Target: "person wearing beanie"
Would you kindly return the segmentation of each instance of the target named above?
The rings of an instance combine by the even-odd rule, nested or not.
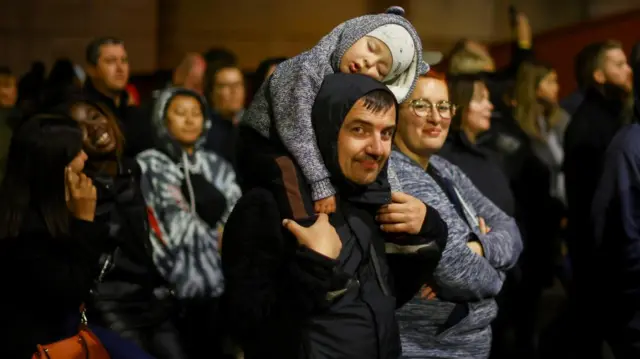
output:
[[[339,72],[364,74],[383,83],[391,90],[399,104],[409,96],[419,75],[427,72],[429,67],[422,59],[422,45],[415,28],[403,17],[404,9],[395,6],[388,9],[385,13],[361,16],[342,23],[321,39],[315,47],[280,64],[269,80],[259,89],[241,121],[240,135],[242,139],[238,149],[238,175],[243,191],[262,184],[256,169],[273,160],[256,149],[255,143],[267,138],[273,146],[284,148],[300,167],[305,180],[310,187],[315,213],[332,213],[335,209],[335,199],[336,191],[330,180],[330,175],[321,157],[311,122],[312,106],[325,76]],[[283,184],[287,181],[268,179],[272,183],[277,180]],[[389,173],[393,188],[393,174]]]

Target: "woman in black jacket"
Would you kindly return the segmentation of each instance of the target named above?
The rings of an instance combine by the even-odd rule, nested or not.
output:
[[[35,353],[37,344],[48,344],[76,335],[80,321],[80,308],[98,275],[96,263],[106,240],[106,229],[95,222],[96,190],[91,181],[82,172],[87,157],[82,148],[82,132],[77,123],[67,117],[41,115],[26,122],[12,138],[5,175],[0,188],[0,280],[3,284],[3,310],[0,330],[3,334],[3,344],[0,348],[0,358],[29,358]]]
[[[102,254],[100,263],[104,276],[102,282],[98,284],[89,307],[89,314],[101,324],[117,332],[125,338],[133,341],[158,359],[180,359],[185,357],[174,322],[176,304],[172,290],[157,270],[152,257],[147,210],[141,191],[141,171],[136,161],[123,155],[124,141],[116,119],[107,108],[82,96],[74,96],[61,109],[79,123],[84,134],[83,147],[88,156],[86,173],[93,181],[97,189],[96,221],[107,225],[110,229],[109,238],[114,245]]]

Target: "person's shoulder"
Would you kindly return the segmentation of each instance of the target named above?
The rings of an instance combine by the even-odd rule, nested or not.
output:
[[[440,155],[432,155],[428,164],[432,166],[442,174],[445,175],[450,175],[454,172],[459,170],[458,166],[457,166],[445,158]]]
[[[212,168],[223,168],[229,171],[233,171],[233,167],[232,167],[231,163],[222,156],[215,152],[205,148],[196,151],[196,156],[200,157],[209,164]]]
[[[264,218],[269,217],[270,214],[277,213],[278,204],[273,193],[266,189],[261,187],[255,187],[246,192],[238,201],[235,206],[232,215],[240,216],[237,214],[242,212],[242,216],[253,215]],[[254,220],[261,220],[258,218],[254,218]],[[279,218],[279,213],[277,217]]]
[[[315,85],[315,90],[318,90],[325,76],[334,72],[330,63],[322,64],[319,58],[315,56],[312,51],[308,51],[286,61],[279,65],[269,80],[269,87],[271,91],[276,91],[284,86],[295,85],[304,79],[305,83]]]
[[[282,230],[282,219],[278,210],[278,205],[274,195],[269,191],[263,188],[258,187],[250,190],[244,194],[236,203],[229,217],[225,226],[225,237],[233,236],[235,240],[240,240],[254,242],[259,240],[263,237],[277,236]]]
[[[170,157],[161,151],[154,149],[148,149],[136,155],[136,161],[139,166],[142,173],[145,173],[149,171],[154,171],[154,168],[165,168],[174,164]]]
[[[157,149],[153,148],[151,149],[147,149],[141,152],[137,155],[136,156],[136,160],[139,161],[149,161],[153,159],[155,159],[170,160],[168,156],[162,152]]]
[[[624,154],[625,156],[640,157],[640,124],[634,123],[625,126],[618,131],[610,144],[608,152],[611,154]]]

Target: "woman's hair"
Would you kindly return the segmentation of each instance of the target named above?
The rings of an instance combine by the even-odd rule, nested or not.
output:
[[[422,78],[428,78],[443,81],[446,83],[447,79],[446,75],[444,73],[431,69],[425,74],[419,76]]]
[[[44,220],[48,231],[54,237],[68,233],[69,214],[65,199],[65,169],[69,164],[81,151],[83,134],[77,122],[66,116],[41,114],[31,118],[22,125],[12,138],[7,159],[5,175],[0,187],[0,238],[14,237],[19,235],[28,210],[37,210]]]
[[[479,83],[484,86],[486,86],[486,82],[481,74],[464,74],[458,75],[449,76],[448,83],[450,101],[457,106],[458,109],[452,119],[451,125],[451,129],[457,131],[461,130],[463,114],[466,113],[465,109],[470,103],[473,97],[476,88],[476,84]]]
[[[514,117],[524,132],[534,138],[539,138],[542,136],[538,121],[538,117],[543,115],[537,94],[538,87],[543,79],[554,70],[551,66],[537,62],[524,62],[517,71],[513,101],[515,102]],[[560,120],[559,116],[559,106],[551,103],[547,113],[544,117],[547,122],[548,128],[552,127]]]
[[[457,42],[454,46],[449,55],[449,67],[448,72],[452,75],[472,74],[485,72],[487,68],[491,68],[495,67],[494,61],[490,54],[479,52],[473,49],[470,49],[467,45],[469,40],[464,39]]]

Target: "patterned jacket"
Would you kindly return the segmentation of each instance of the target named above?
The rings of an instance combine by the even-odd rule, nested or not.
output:
[[[221,295],[224,289],[224,282],[220,266],[218,242],[222,227],[241,193],[231,165],[219,156],[202,148],[206,133],[210,126],[204,100],[198,95],[185,89],[169,88],[159,92],[154,106],[152,122],[156,131],[156,148],[145,151],[136,156],[143,173],[142,190],[148,208],[151,229],[150,234],[153,247],[153,259],[160,272],[173,286],[178,298],[213,297]],[[205,120],[205,129],[196,144],[193,154],[188,155],[170,135],[166,127],[166,112],[171,100],[177,95],[195,96],[202,103]],[[196,210],[195,202],[200,194],[191,183],[194,175],[204,179],[206,183],[221,193],[226,202],[226,207],[215,226],[208,224]]]

